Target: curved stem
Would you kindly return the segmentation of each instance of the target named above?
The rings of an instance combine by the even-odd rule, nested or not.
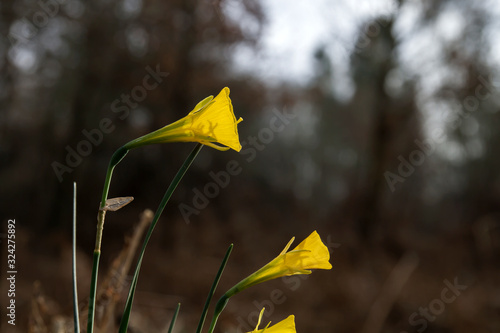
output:
[[[229,298],[225,293],[218,301],[216,304],[213,317],[212,320],[208,333],[212,333],[214,330],[218,319],[220,315],[229,301]]]
[[[102,236],[103,229],[106,211],[102,209],[105,207],[106,203],[113,171],[115,167],[125,156],[129,150],[121,146],[112,156],[108,166],[98,214],[98,218],[95,247],[93,257],[93,266],[91,280],[89,303],[89,307],[87,327],[87,333],[92,333],[94,324],[95,312],[95,307],[99,262],[101,250]]]

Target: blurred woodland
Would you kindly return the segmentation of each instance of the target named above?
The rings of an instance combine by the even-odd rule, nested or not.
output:
[[[113,152],[124,143],[185,116],[200,100],[229,86],[236,116],[245,120],[238,125],[242,152],[221,152],[205,146],[167,206],[147,250],[138,286],[131,332],[165,332],[176,304],[182,302],[177,332],[193,332],[218,265],[230,243],[235,246],[215,297],[277,255],[294,235],[297,243],[316,229],[331,251],[332,270],[315,272],[305,280],[275,281],[252,288],[231,300],[221,318],[217,332],[248,332],[256,325],[248,316],[268,301],[272,290],[281,290],[286,300],[267,309],[265,320],[275,323],[294,313],[298,332],[440,332],[500,332],[500,130],[500,5],[497,1],[435,0],[383,1],[391,10],[375,11],[353,23],[355,34],[331,31],[306,55],[312,65],[309,77],[276,79],[265,75],[275,69],[258,56],[247,56],[245,66],[233,56],[246,49],[259,56],[271,21],[269,1],[259,0],[116,0],[96,1],[64,0],[1,0],[0,9],[0,212],[3,236],[8,218],[17,220],[17,331],[8,324],[2,311],[0,332],[68,332],[58,324],[71,316],[71,229],[73,181],[78,183],[78,251],[79,296],[83,308],[87,299],[97,212],[107,165]],[[109,197],[133,196],[135,200],[117,213],[109,213],[104,230],[101,278],[105,277],[145,208],[155,210],[173,176],[194,146],[191,142],[137,148],[116,168]],[[178,207],[183,203],[194,207],[194,197],[234,160],[242,169],[202,208],[187,218]],[[355,0],[335,2],[317,1],[328,9],[316,18],[321,22],[349,21],[358,9]],[[294,52],[306,52],[304,39],[297,35]],[[2,277],[5,272],[6,246],[1,242]],[[2,281],[1,309],[7,305],[4,277]],[[444,292],[450,283],[464,287],[450,294]],[[116,322],[123,307],[123,298],[116,306]],[[309,22],[288,18],[305,29]],[[456,295],[449,302],[444,295]]]

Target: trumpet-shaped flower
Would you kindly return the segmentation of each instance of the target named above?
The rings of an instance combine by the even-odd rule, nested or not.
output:
[[[237,120],[234,114],[232,104],[229,96],[230,90],[226,86],[216,97],[210,96],[199,102],[191,112],[183,118],[169,125],[127,143],[124,147],[130,149],[145,145],[157,143],[178,142],[198,142],[219,150],[227,150],[231,148],[237,151],[241,151],[241,146],[238,135],[237,124],[242,121],[241,117]]]
[[[293,237],[281,253],[277,257],[257,271],[241,281],[230,289],[224,296],[228,298],[245,289],[256,284],[285,276],[300,274],[310,274],[312,269],[331,269],[332,267],[329,261],[330,257],[329,250],[322,242],[318,233],[315,231],[292,250],[287,252],[294,240]]]
[[[259,325],[260,325],[261,321],[265,308],[263,308],[259,316],[258,322],[256,328],[252,331],[247,333],[296,333],[295,324],[293,315],[291,315],[282,321],[273,326],[269,326],[270,322],[264,329],[258,329]]]

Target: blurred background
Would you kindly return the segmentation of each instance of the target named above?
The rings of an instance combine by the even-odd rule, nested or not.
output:
[[[71,315],[71,229],[73,181],[78,183],[78,267],[80,300],[84,309],[88,291],[97,212],[107,165],[113,152],[124,143],[185,116],[200,100],[229,86],[236,116],[245,120],[238,125],[242,152],[221,152],[205,146],[172,197],[153,235],[143,265],[132,320],[132,332],[164,332],[177,302],[182,305],[176,332],[193,332],[215,273],[229,243],[236,244],[215,297],[277,255],[294,235],[297,244],[316,229],[331,252],[332,271],[315,271],[310,277],[272,281],[233,297],[220,320],[217,332],[248,332],[255,327],[255,314],[266,305],[265,321],[275,323],[295,313],[297,332],[500,332],[500,161],[498,150],[500,143],[500,5],[498,1],[434,0],[311,1],[301,2],[258,0],[116,0],[96,1],[64,0],[3,0],[0,5],[0,214],[4,239],[9,219],[16,219],[17,331],[1,317],[2,332],[66,332],[58,323]],[[115,171],[109,196],[135,196],[135,201],[118,212],[106,215],[100,272],[103,279],[146,207],[155,210],[166,188],[194,144],[180,143],[150,146],[131,151]],[[2,278],[2,310],[7,306],[6,285]],[[2,246],[2,277],[6,269],[6,242]],[[224,179],[224,173],[236,164],[238,170]],[[118,301],[115,322],[124,305]]]

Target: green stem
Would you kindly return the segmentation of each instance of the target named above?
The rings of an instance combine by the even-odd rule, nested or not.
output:
[[[124,147],[120,147],[112,156],[109,163],[105,180],[102,196],[100,206],[100,208],[104,208],[107,198],[108,194],[113,171],[116,165],[125,157],[129,150],[128,149]]]
[[[112,155],[107,171],[105,179],[103,191],[98,214],[98,218],[95,247],[93,258],[93,267],[91,279],[88,319],[87,326],[87,333],[93,333],[94,320],[95,316],[95,308],[96,296],[98,273],[98,269],[101,250],[102,236],[103,229],[106,211],[103,210],[106,204],[108,194],[113,171],[115,167],[125,156],[128,152],[128,149],[121,147]]]
[[[228,249],[219,269],[219,270],[215,278],[208,296],[204,307],[196,333],[201,333],[205,320],[209,305],[215,292],[217,286],[227,262],[233,247],[233,244],[231,244]]]
[[[93,327],[95,315],[95,310],[96,290],[97,282],[98,270],[100,255],[100,251],[94,251],[93,258],[93,266],[91,279],[90,292],[90,296],[88,308],[88,313],[87,332],[89,333],[93,332]]]
[[[208,333],[212,333],[214,330],[218,319],[220,315],[229,301],[229,298],[225,293],[217,302],[215,307],[214,314]]]
[[[197,144],[185,161],[175,176],[168,188],[155,214],[144,240],[139,256],[128,296],[120,327],[119,332],[126,333],[128,327],[135,291],[142,262],[146,247],[154,229],[165,207],[176,188],[197,155],[203,146],[203,144]]]

